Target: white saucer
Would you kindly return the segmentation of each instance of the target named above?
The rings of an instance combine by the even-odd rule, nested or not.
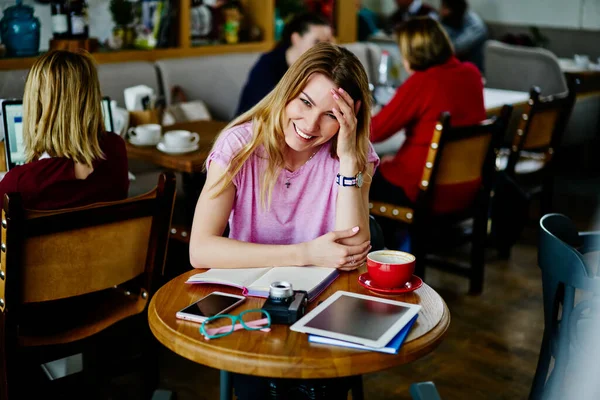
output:
[[[199,146],[198,144],[194,144],[194,145],[189,147],[179,148],[167,147],[163,142],[159,142],[157,146],[156,145],[157,149],[168,154],[183,154],[191,152],[198,150]]]

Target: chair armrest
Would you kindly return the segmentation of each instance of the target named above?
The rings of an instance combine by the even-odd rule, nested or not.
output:
[[[591,231],[589,232],[580,232],[579,235],[582,240],[582,244],[580,252],[583,254],[594,251],[600,251],[600,231]]]

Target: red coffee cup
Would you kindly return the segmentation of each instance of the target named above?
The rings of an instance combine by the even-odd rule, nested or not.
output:
[[[368,273],[374,284],[382,288],[390,289],[403,287],[411,278],[414,272],[416,259],[414,255],[405,252],[393,250],[380,250],[368,254],[367,259],[367,265]]]

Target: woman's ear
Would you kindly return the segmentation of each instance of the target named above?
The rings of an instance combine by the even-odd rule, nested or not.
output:
[[[355,111],[355,115],[357,115],[359,111],[362,104],[360,100],[357,100],[354,106],[355,110],[353,111]]]

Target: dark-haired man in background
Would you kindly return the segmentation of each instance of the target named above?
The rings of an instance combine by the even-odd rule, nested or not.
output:
[[[236,116],[250,109],[266,96],[277,84],[291,65],[306,51],[316,44],[322,42],[334,42],[333,33],[329,22],[318,14],[304,13],[298,15],[286,24],[280,41],[273,50],[262,55],[250,71],[247,81],[240,98]]]
[[[453,44],[457,57],[463,61],[469,61],[476,65],[483,72],[484,58],[484,46],[488,36],[487,28],[480,16],[470,9],[466,0],[442,0],[441,4],[440,13],[441,21]]]
[[[389,18],[388,27],[390,33],[394,32],[399,25],[404,22],[413,17],[426,16],[437,19],[438,15],[436,9],[430,5],[425,3],[421,0],[396,0],[396,4],[398,8]]]

